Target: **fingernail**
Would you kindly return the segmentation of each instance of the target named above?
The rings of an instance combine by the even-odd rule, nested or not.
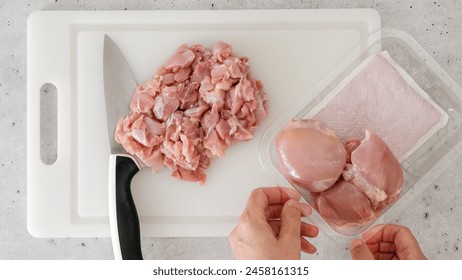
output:
[[[310,215],[312,213],[312,209],[311,206],[307,205],[309,204],[303,203],[301,203],[299,204],[302,211],[306,216]]]
[[[292,199],[290,199],[286,202],[288,206],[299,208],[299,203],[296,201]]]

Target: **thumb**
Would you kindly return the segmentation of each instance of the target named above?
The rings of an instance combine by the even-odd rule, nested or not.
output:
[[[373,260],[375,259],[372,253],[367,246],[362,240],[358,239],[356,240],[351,241],[349,249],[350,251],[351,256],[353,260]]]
[[[291,239],[300,237],[301,223],[301,216],[299,203],[292,199],[289,199],[284,205],[281,212],[281,228],[279,234],[280,238],[286,238]]]

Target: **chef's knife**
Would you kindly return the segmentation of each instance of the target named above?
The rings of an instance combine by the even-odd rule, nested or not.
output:
[[[116,142],[114,136],[116,129],[117,122],[120,118],[128,115],[129,111],[129,102],[131,97],[137,86],[137,84],[125,59],[115,43],[109,36],[105,35],[104,40],[103,67],[105,99],[108,130],[111,153],[109,161],[108,193],[109,213],[109,217],[112,241],[115,259],[142,259],[142,255],[140,239],[140,230],[139,219],[131,191],[131,183],[132,179],[140,169],[141,165],[134,156],[128,155],[122,146]]]

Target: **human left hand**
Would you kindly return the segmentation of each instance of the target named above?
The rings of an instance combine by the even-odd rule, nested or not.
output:
[[[283,189],[279,187],[270,187],[268,188],[258,188],[252,191],[245,209],[240,217],[236,227],[231,233],[229,237],[229,241],[236,259],[300,259],[301,251],[311,254],[315,253],[316,249],[305,237],[315,238],[319,232],[318,228],[314,226],[301,221],[301,208],[303,208],[303,212],[307,214],[311,213],[311,208],[306,204],[299,203],[300,196],[295,190],[289,189]]]

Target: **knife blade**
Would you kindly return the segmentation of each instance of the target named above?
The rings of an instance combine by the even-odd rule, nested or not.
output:
[[[131,180],[142,167],[138,160],[133,156],[127,154],[122,145],[116,142],[114,137],[116,129],[117,121],[129,113],[129,103],[131,96],[136,89],[137,85],[130,68],[126,60],[114,41],[108,35],[104,35],[103,62],[103,71],[106,112],[109,141],[111,150],[111,154],[109,159],[108,186],[109,219],[111,232],[112,243],[115,259],[130,259],[140,260],[142,257],[139,219],[133,198],[131,188]]]

